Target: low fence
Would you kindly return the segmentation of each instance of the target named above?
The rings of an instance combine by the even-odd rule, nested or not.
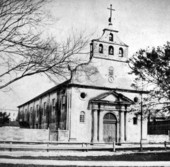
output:
[[[71,150],[74,151],[112,151],[114,152],[120,150],[129,150],[136,149],[141,151],[145,149],[163,149],[165,150],[170,149],[170,142],[164,141],[166,142],[156,142],[158,143],[148,142],[143,143],[135,142],[126,142],[118,143],[114,142],[104,143],[98,143],[78,142],[62,142],[46,141],[40,142],[42,141],[14,141],[10,140],[8,141],[0,141],[0,150],[5,150],[14,151],[18,150],[29,151],[39,150],[44,151],[65,151]]]

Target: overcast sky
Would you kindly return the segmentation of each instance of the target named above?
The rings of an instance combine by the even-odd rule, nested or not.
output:
[[[48,17],[52,18],[53,24],[46,24],[46,33],[49,35],[53,35],[59,41],[67,36],[71,29],[75,30],[78,32],[84,31],[88,34],[94,33],[93,37],[96,38],[102,36],[102,30],[108,26],[109,10],[107,10],[111,3],[113,7],[116,11],[113,14],[113,24],[115,28],[119,31],[119,36],[122,41],[129,45],[129,57],[139,49],[141,48],[145,48],[148,46],[157,46],[165,44],[168,41],[170,41],[170,0],[51,0],[51,2],[45,6],[43,10],[48,16]],[[55,85],[42,76],[31,76],[33,77],[26,78],[11,85],[12,90],[8,92],[4,92],[0,91],[0,108],[6,108],[17,109],[17,105],[19,105],[23,103]]]

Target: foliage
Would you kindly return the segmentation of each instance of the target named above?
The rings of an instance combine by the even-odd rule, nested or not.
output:
[[[40,24],[41,28],[44,20],[44,16],[41,11],[42,7],[46,2],[48,0],[35,0],[37,1],[27,0],[22,1],[20,0],[1,0],[0,3],[0,89],[4,88],[24,77],[42,73],[47,75],[51,80],[54,75],[57,78],[68,78],[70,75],[70,71],[74,70],[76,66],[82,63],[82,62],[78,56],[82,51],[87,45],[89,42],[88,37],[86,37],[81,33],[78,35],[73,34],[67,37],[66,41],[58,43],[51,37],[47,37],[40,31]]]
[[[166,111],[168,110],[170,102],[170,51],[169,53],[170,47],[170,45],[167,41],[167,44],[162,47],[160,47],[149,49],[141,49],[133,55],[129,62],[129,65],[132,70],[131,74],[135,74],[136,77],[133,86],[134,86],[138,89],[146,89],[150,90],[150,94],[148,98],[147,99],[148,106],[153,107],[159,108],[158,106],[159,104],[163,104]]]
[[[10,119],[9,117],[10,115],[5,112],[0,112],[0,126],[4,126],[5,124],[9,123]]]

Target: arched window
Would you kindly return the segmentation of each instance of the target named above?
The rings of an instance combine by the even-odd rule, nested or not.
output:
[[[103,122],[106,123],[110,123],[108,122],[112,123],[110,122],[115,123],[117,122],[117,120],[114,114],[110,113],[109,113],[105,114],[105,116],[103,118]]]
[[[85,122],[85,113],[86,112],[82,111],[80,113],[80,122],[83,123]]]
[[[101,44],[99,44],[99,53],[103,53],[103,45]]]
[[[114,55],[114,50],[113,46],[109,46],[109,50],[108,51],[109,55]]]
[[[113,34],[111,32],[109,35],[109,41],[113,41]]]
[[[123,48],[119,48],[119,57],[123,57]]]

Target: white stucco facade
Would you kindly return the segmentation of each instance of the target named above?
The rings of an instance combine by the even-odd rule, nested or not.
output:
[[[83,71],[78,69],[71,79],[51,89],[23,104],[19,106],[20,120],[30,122],[31,128],[49,128],[57,131],[56,133],[60,131],[67,132],[66,140],[70,141],[85,142],[111,142],[115,141],[119,143],[132,141],[138,143],[141,139],[141,130],[140,101],[136,105],[133,98],[137,97],[139,100],[142,94],[146,94],[146,92],[134,90],[131,86],[133,78],[129,73],[130,70],[128,64],[128,46],[118,38],[118,32],[110,27],[103,30],[103,35],[98,39],[91,40],[91,48],[90,52],[91,56],[91,61],[88,65],[83,67]],[[142,140],[147,140],[147,121],[143,119]],[[134,105],[138,106],[136,111],[131,112]],[[59,140],[59,132],[57,140]],[[33,114],[35,117],[33,120]]]

